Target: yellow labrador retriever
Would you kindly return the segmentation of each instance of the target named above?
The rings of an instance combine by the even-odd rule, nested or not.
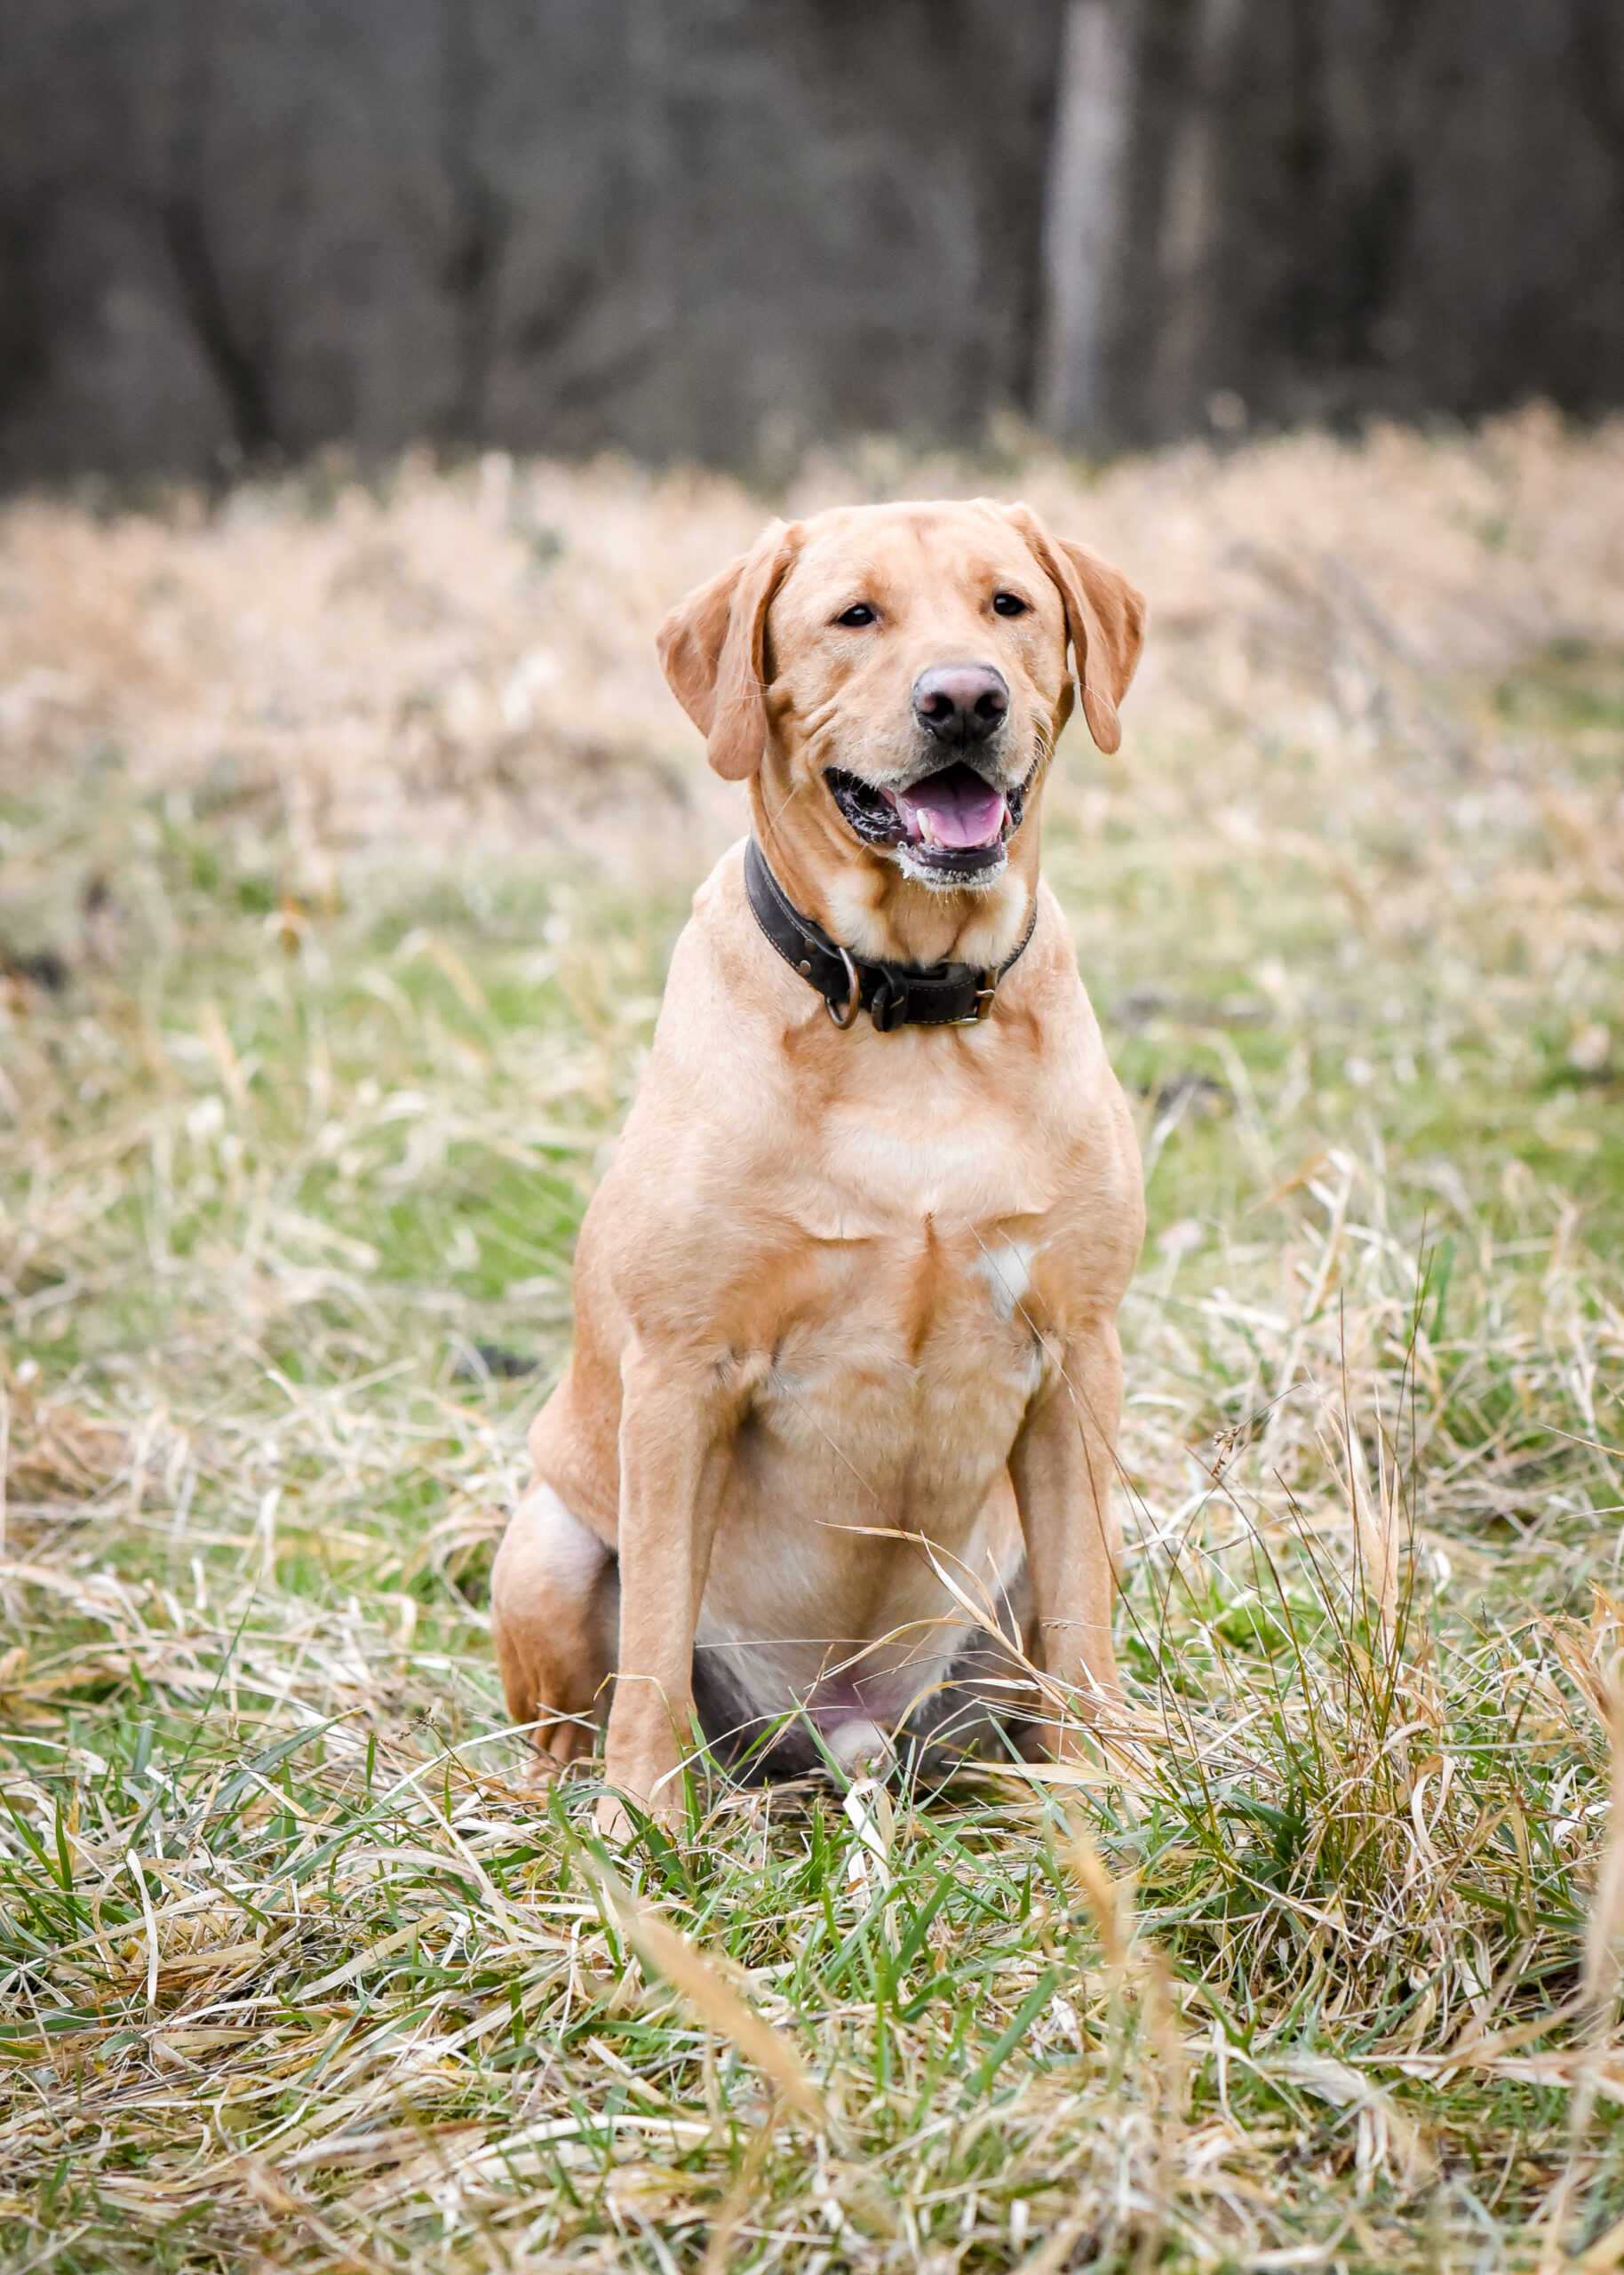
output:
[[[606,1698],[609,1784],[667,1820],[680,1806],[680,1754],[695,1730],[781,1770],[827,1755],[849,1768],[902,1736],[939,1736],[967,1696],[986,1699],[990,1636],[965,1607],[983,1603],[1082,1708],[1118,1691],[1111,1626],[1118,1538],[1110,1493],[1121,1384],[1115,1313],[1140,1253],[1144,1210],[1138,1150],[1058,906],[1039,878],[1039,810],[1047,767],[1077,695],[1099,746],[1118,748],[1118,710],[1142,640],[1140,595],[1091,550],[1053,538],[1028,508],[979,502],[850,508],[766,530],[754,548],[674,610],[658,634],[666,675],[722,776],[749,781],[753,829],[701,887],[674,955],[646,1075],[578,1240],[574,1356],[530,1433],[534,1476],[504,1538],[493,1575],[493,1632],[510,1712],[556,1762],[589,1749]],[[1036,1739],[1066,1744],[1052,1695]]]

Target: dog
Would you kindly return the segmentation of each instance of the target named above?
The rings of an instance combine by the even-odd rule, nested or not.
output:
[[[752,829],[701,886],[676,949],[645,1075],[578,1238],[572,1358],[529,1433],[534,1470],[492,1568],[492,1635],[512,1720],[532,1727],[546,1769],[589,1752],[607,1699],[605,1832],[627,1832],[626,1800],[669,1824],[681,1814],[682,1754],[695,1735],[777,1771],[827,1761],[849,1772],[1003,1703],[1026,1748],[1072,1752],[1087,1718],[1120,1696],[1111,1626],[1120,1537],[1111,1494],[1122,1374],[1115,1318],[1143,1239],[1139,1148],[1056,901],[1038,874],[1040,798],[1058,735],[1079,699],[1095,744],[1111,753],[1144,631],[1142,595],[1091,549],[1054,538],[1030,508],[980,502],[852,507],[781,524],[668,615],[657,635],[666,677],[722,777],[748,783]]]

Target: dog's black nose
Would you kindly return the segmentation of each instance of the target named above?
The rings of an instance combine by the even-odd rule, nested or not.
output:
[[[1003,722],[1008,709],[1009,695],[1007,681],[996,668],[983,665],[958,665],[930,667],[920,673],[912,686],[912,706],[919,722],[944,743],[972,744],[989,738]]]

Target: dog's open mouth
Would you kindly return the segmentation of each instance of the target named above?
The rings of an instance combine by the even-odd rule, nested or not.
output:
[[[1005,841],[1020,825],[1028,781],[1006,792],[989,784],[967,764],[960,762],[923,778],[904,790],[888,792],[840,770],[828,770],[824,778],[845,820],[858,836],[872,844],[906,847],[912,860],[925,867],[972,874],[1002,860]]]

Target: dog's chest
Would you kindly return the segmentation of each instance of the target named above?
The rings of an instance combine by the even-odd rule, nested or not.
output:
[[[820,1441],[862,1451],[865,1475],[943,1471],[968,1478],[989,1463],[999,1464],[1041,1377],[1052,1304],[1047,1249],[1052,1216],[1037,1180],[1023,1181],[1016,1149],[980,1143],[967,1130],[851,1123],[831,1130],[816,1173],[800,1177],[784,1203],[797,1232],[795,1268],[784,1276],[770,1363],[756,1402],[760,1420],[787,1451]]]
[[[792,1181],[787,1181],[783,1199],[803,1234],[815,1241],[873,1241],[904,1249],[960,1232],[1047,1217],[1060,1198],[1049,1167],[1036,1160],[1015,1114],[957,1113],[939,1100],[889,1105],[884,1112],[858,1106],[825,1114]]]

